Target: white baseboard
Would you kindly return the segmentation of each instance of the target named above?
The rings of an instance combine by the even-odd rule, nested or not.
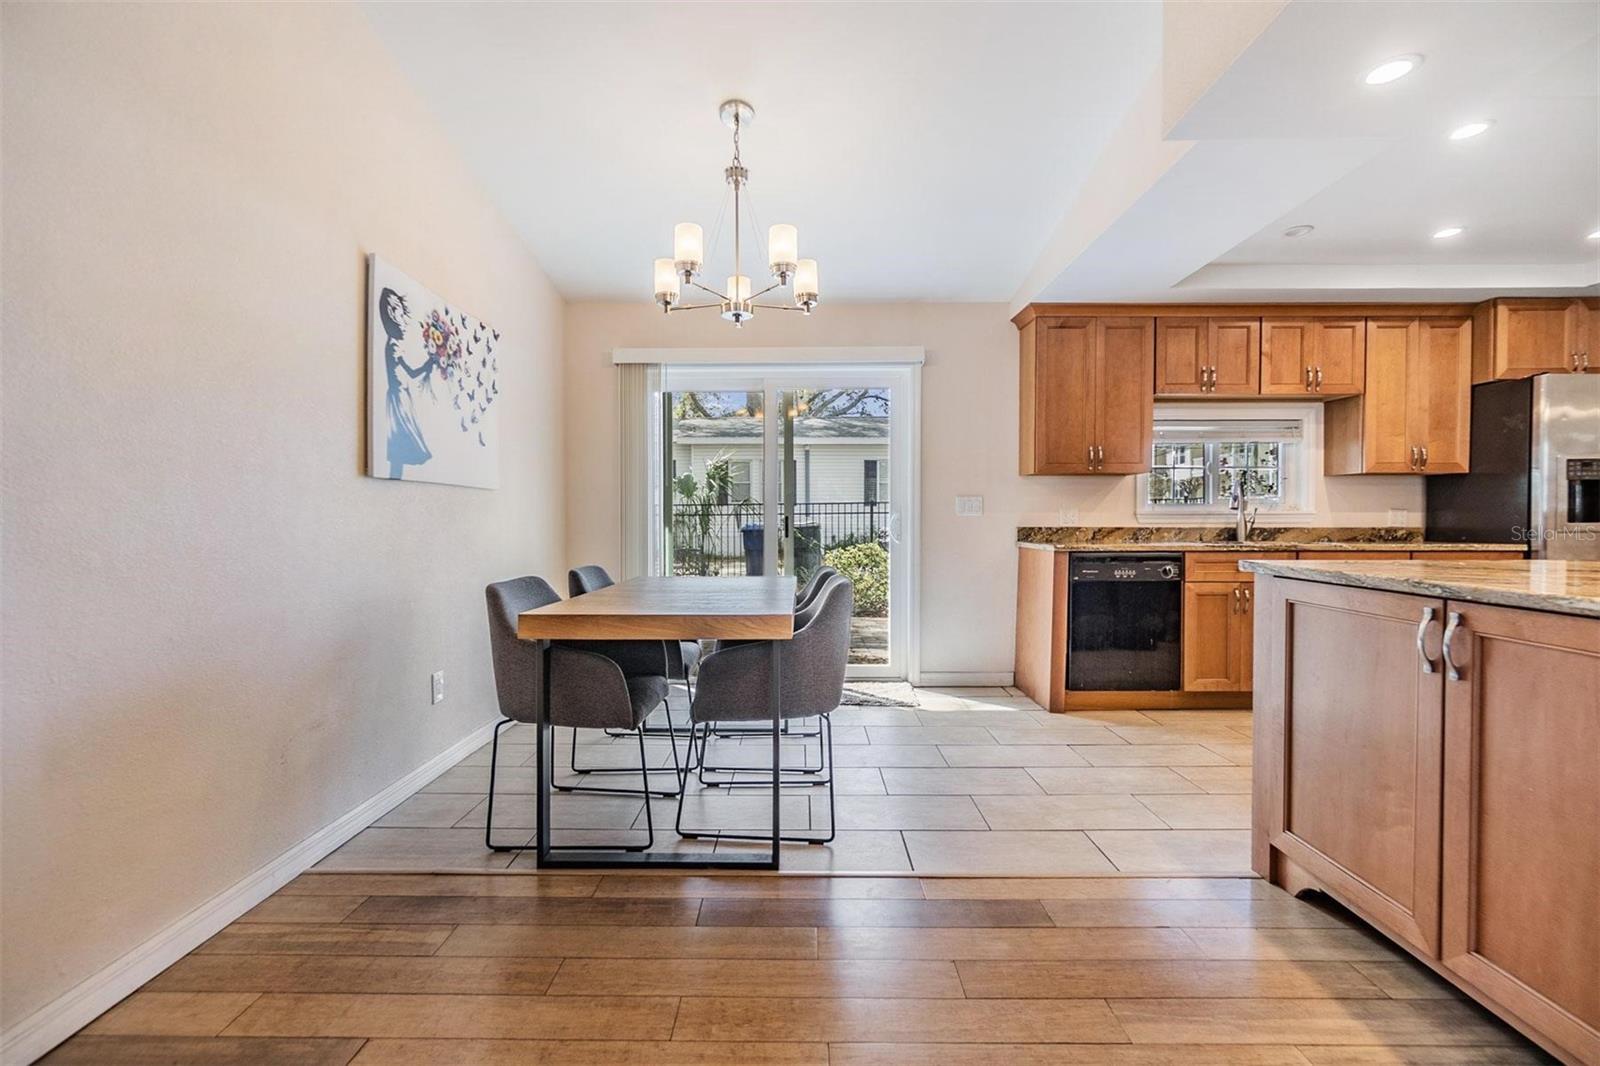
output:
[[[330,824],[317,831],[233,885],[205,901],[134,948],[0,1034],[0,1063],[15,1066],[31,1063],[367,827],[490,739],[493,722],[481,727]]]
[[[1014,685],[1014,674],[1008,671],[1000,672],[926,671],[921,672],[915,684],[926,687],[1005,687]]]

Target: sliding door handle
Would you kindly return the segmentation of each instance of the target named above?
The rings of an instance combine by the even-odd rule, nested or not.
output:
[[[1436,670],[1436,662],[1429,657],[1426,648],[1426,641],[1427,633],[1435,618],[1435,608],[1426,606],[1423,611],[1416,633],[1416,646],[1419,657],[1422,662],[1422,669],[1425,674],[1433,674]]]

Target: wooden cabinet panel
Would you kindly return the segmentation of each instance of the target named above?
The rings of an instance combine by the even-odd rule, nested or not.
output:
[[[1313,320],[1300,318],[1277,318],[1263,317],[1261,325],[1261,343],[1262,347],[1260,392],[1265,395],[1309,395],[1313,382],[1310,375],[1315,366],[1314,343],[1315,324]]]
[[[1420,457],[1411,434],[1413,421],[1409,408],[1408,372],[1420,349],[1420,325],[1416,319],[1369,319],[1367,323],[1367,353],[1368,373],[1365,397],[1347,402],[1360,405],[1362,418],[1361,464],[1358,469],[1343,472],[1360,473],[1406,473],[1416,471]]]
[[[1442,964],[1525,1021],[1581,1062],[1600,1062],[1600,788],[1600,620],[1452,602],[1447,606],[1457,624],[1449,647],[1460,676],[1445,681],[1443,905]]]
[[[1153,428],[1153,367],[1154,319],[1142,318],[1101,318],[1096,321],[1096,340],[1094,390],[1095,429],[1093,442],[1097,449],[1096,473],[1137,475],[1150,469]]]
[[[1239,570],[1238,563],[1244,560],[1265,559],[1292,559],[1296,557],[1296,552],[1219,552],[1186,552],[1184,559],[1184,576],[1186,581],[1213,581],[1254,583],[1255,573]]]
[[[1257,869],[1270,864],[1262,849],[1269,846],[1297,864],[1369,920],[1430,957],[1437,955],[1439,940],[1440,783],[1443,692],[1436,652],[1429,670],[1417,646],[1424,609],[1432,611],[1431,639],[1436,649],[1444,603],[1427,598],[1266,577],[1257,582],[1256,599],[1264,618],[1254,675],[1258,746],[1256,767]]]
[[[1185,582],[1182,635],[1183,688],[1187,691],[1248,691],[1249,681],[1242,671],[1245,660],[1242,642],[1248,635],[1248,626],[1244,624],[1244,593],[1247,586],[1242,582],[1191,582]]]
[[[1366,320],[1366,380],[1363,395],[1330,401],[1326,410],[1324,468],[1328,475],[1399,473],[1459,473],[1467,471],[1470,428],[1470,320],[1466,318],[1373,317]]]
[[[1206,395],[1203,371],[1209,367],[1209,352],[1207,320],[1198,318],[1157,318],[1155,329],[1155,388],[1158,395],[1193,396]]]
[[[1155,387],[1157,395],[1207,397],[1217,395],[1260,395],[1261,321],[1257,318],[1175,318],[1157,317],[1156,322],[1155,349]]]
[[[1474,382],[1520,378],[1548,372],[1572,372],[1584,369],[1586,355],[1589,369],[1600,370],[1600,361],[1593,353],[1594,338],[1591,325],[1597,306],[1591,301],[1572,299],[1528,299],[1497,299],[1475,308],[1472,372]]]
[[[1418,354],[1408,367],[1407,389],[1412,420],[1409,437],[1420,448],[1421,470],[1428,474],[1467,473],[1470,437],[1471,365],[1471,320],[1466,318],[1419,319]]]
[[[1154,319],[1140,318],[1039,318],[1023,327],[1021,341],[1019,471],[1024,474],[1136,474],[1149,470],[1153,417],[1154,373],[1153,349]]]
[[[1262,348],[1260,393],[1272,395],[1297,395],[1327,398],[1361,394],[1366,374],[1367,341],[1364,318],[1268,318],[1264,317],[1261,324]]]
[[[1298,558],[1307,561],[1363,561],[1404,560],[1412,557],[1408,551],[1364,550],[1312,550],[1298,552]]]
[[[1320,396],[1358,395],[1363,392],[1366,369],[1366,345],[1365,320],[1360,318],[1317,320],[1314,335],[1315,365],[1314,371],[1315,393]]]
[[[1412,559],[1435,561],[1502,560],[1522,560],[1527,558],[1526,553],[1521,551],[1470,550],[1472,551],[1430,551],[1409,553]]]
[[[1257,395],[1260,391],[1259,380],[1261,356],[1261,324],[1258,318],[1208,320],[1208,346],[1210,354],[1211,382],[1207,395]]]
[[[1023,474],[1070,474],[1091,472],[1090,449],[1094,431],[1095,319],[1044,319],[1033,324],[1032,345],[1025,335],[1022,354],[1023,432],[1020,467]]]

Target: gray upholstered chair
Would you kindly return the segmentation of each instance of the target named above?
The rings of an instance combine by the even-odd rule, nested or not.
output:
[[[675,680],[682,680],[688,685],[692,684],[691,678],[701,655],[701,649],[698,641],[667,641],[668,677]],[[571,569],[568,574],[569,596],[574,598],[616,584],[608,572],[599,565],[590,564]]]
[[[550,784],[559,791],[643,796],[649,839],[644,845],[620,845],[625,850],[645,850],[655,842],[649,796],[678,796],[683,784],[676,768],[677,789],[651,789],[642,723],[666,699],[665,655],[658,641],[556,642],[550,652],[549,725],[572,728],[575,748],[578,729],[625,729],[638,736],[640,765],[625,772],[640,772],[643,788],[635,789]],[[490,850],[519,850],[517,846],[496,845],[492,839],[492,819],[499,732],[512,723],[539,724],[544,657],[539,643],[521,640],[517,635],[518,614],[559,601],[560,597],[543,578],[528,576],[490,584],[486,589],[491,646],[497,695],[503,718],[493,730],[485,841]]]
[[[794,637],[780,644],[781,663],[780,716],[781,720],[820,717],[823,737],[820,765],[828,770],[826,778],[807,783],[827,786],[829,802],[829,825],[826,837],[783,835],[783,841],[823,844],[835,839],[832,739],[830,715],[842,699],[850,639],[850,623],[853,610],[853,585],[839,574],[823,582],[809,609],[797,615]],[[720,648],[702,660],[699,683],[691,708],[691,735],[708,733],[714,725],[729,722],[770,722],[769,693],[771,654],[769,645],[756,643]],[[683,829],[683,798],[680,794],[676,826],[681,837],[716,836],[725,839],[772,840],[769,836]],[[707,787],[743,784],[754,787],[770,787],[770,780],[740,782],[722,781]]]
[[[814,570],[796,597],[796,609],[798,610],[808,606],[820,591],[823,584],[830,576],[837,575],[838,571],[831,566],[821,565]]]

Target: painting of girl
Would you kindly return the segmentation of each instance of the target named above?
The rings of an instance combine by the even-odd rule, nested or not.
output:
[[[452,306],[375,256],[369,256],[369,473],[372,477],[496,488],[498,481],[498,435],[494,407],[500,394],[497,347],[500,333]]]

